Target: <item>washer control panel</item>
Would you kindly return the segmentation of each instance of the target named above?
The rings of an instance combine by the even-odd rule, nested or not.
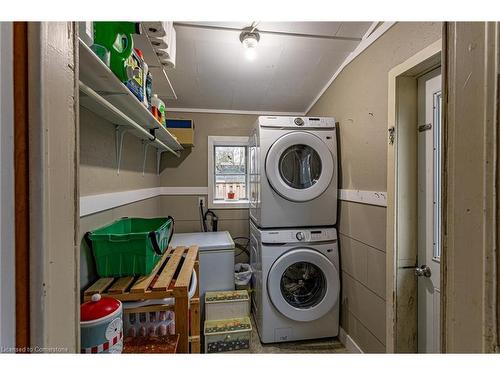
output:
[[[333,241],[337,239],[337,233],[335,228],[308,228],[306,229],[298,229],[276,230],[262,230],[261,235],[261,241],[264,243],[295,243],[300,242],[309,243],[314,242]]]
[[[331,117],[303,117],[281,116],[259,116],[259,124],[261,127],[282,128],[305,128],[328,129],[335,129],[335,118]]]

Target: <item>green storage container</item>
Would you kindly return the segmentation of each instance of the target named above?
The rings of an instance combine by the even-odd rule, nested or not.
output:
[[[141,276],[150,274],[168,246],[174,232],[174,219],[170,216],[166,218],[122,218],[108,225],[86,233],[85,238],[94,255],[98,276],[103,277]]]

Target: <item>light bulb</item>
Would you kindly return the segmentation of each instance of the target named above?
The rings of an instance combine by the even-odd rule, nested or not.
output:
[[[257,37],[255,34],[250,34],[249,32],[244,38],[242,42],[245,48],[254,48],[257,46],[258,42]]]
[[[254,48],[246,48],[245,51],[245,55],[246,59],[252,61],[256,59],[257,55],[256,49]]]

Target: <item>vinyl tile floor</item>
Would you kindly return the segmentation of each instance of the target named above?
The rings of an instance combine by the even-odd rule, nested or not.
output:
[[[347,350],[337,338],[321,339],[279,343],[265,344],[261,343],[253,316],[251,317],[253,329],[251,338],[250,349],[231,352],[229,353],[240,354],[246,353],[253,354],[268,354],[272,353],[287,354],[285,353],[294,354],[349,354]]]

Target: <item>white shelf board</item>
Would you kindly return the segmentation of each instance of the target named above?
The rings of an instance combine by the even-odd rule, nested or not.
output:
[[[174,151],[184,150],[177,140],[165,127],[161,125],[151,113],[92,51],[87,45],[79,40],[80,81],[93,90],[109,103],[127,116],[146,130],[155,129],[155,134],[158,139]],[[117,125],[128,125],[128,122],[116,114],[106,110],[102,110],[102,106],[95,103],[91,103],[94,99],[87,97],[81,97],[80,101],[82,105],[97,114]]]
[[[173,100],[177,99],[175,91],[164,68],[161,63],[146,33],[138,34],[133,35],[134,47],[140,49],[153,77],[153,84],[152,89],[154,93],[158,94],[159,97],[166,99]]]
[[[80,81],[80,104],[84,107],[103,118],[108,120],[110,124],[123,126],[127,127],[127,132],[136,136],[137,138],[151,141],[151,144],[159,150],[171,152],[178,157],[179,153],[168,146],[156,137],[156,138],[151,134],[149,130],[142,127],[122,112],[107,101],[93,90]]]

